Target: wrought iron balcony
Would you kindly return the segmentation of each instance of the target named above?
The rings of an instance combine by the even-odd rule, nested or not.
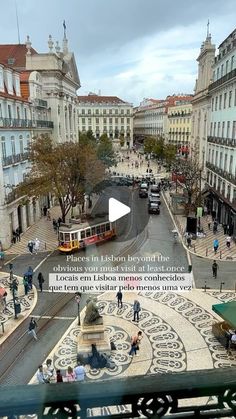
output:
[[[236,147],[236,139],[228,138],[216,137],[212,136],[208,136],[207,140],[208,142],[217,144],[230,147]]]
[[[5,167],[13,164],[20,163],[28,159],[29,157],[29,153],[27,152],[23,153],[21,153],[5,157],[2,160],[2,166]]]
[[[209,85],[208,90],[210,91],[220,86],[228,81],[232,80],[235,76],[236,78],[236,68],[230,72],[214,82]]]
[[[0,127],[7,128],[30,128],[34,125],[33,124],[32,120],[25,119],[11,118],[2,118],[1,116],[0,121]]]
[[[47,108],[46,109],[48,108],[48,104],[46,100],[38,99],[36,98],[34,101],[35,106],[38,108],[45,108],[43,109]]]
[[[51,121],[41,120],[37,120],[36,123],[36,127],[39,128],[53,128],[53,122]]]
[[[20,199],[18,195],[17,197],[16,191],[12,191],[8,193],[5,197],[5,203],[8,204],[9,204],[18,199]]]
[[[236,185],[236,177],[232,174],[228,172],[227,171],[220,168],[211,163],[207,162],[206,163],[206,167],[226,180],[235,185]]]
[[[164,417],[173,418],[202,417],[206,418],[221,417],[235,417],[236,413],[235,395],[236,385],[236,367],[195,371],[172,374],[159,374],[143,376],[130,377],[108,380],[68,383],[48,384],[8,387],[1,387],[0,398],[0,416],[14,417],[12,415],[35,415],[39,418],[50,417],[64,418],[68,417],[75,418],[86,418],[90,417],[99,418],[135,418],[142,417],[157,418]]]

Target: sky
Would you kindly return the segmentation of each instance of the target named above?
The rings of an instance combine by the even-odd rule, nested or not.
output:
[[[50,33],[54,41],[58,40],[61,46],[63,35],[63,20],[65,20],[69,49],[74,52],[81,83],[78,95],[85,95],[91,92],[98,93],[100,89],[102,95],[113,95],[132,103],[136,106],[145,98],[163,99],[168,95],[183,93],[193,93],[197,72],[197,64],[196,59],[199,53],[201,44],[206,38],[208,18],[210,22],[210,31],[213,43],[217,46],[235,29],[235,0],[94,0],[0,0],[1,19],[0,32],[0,44],[18,43],[18,36],[16,20],[16,5],[17,3],[20,37],[21,44],[25,42],[27,34],[29,35],[34,49],[38,52],[48,52],[47,40]]]

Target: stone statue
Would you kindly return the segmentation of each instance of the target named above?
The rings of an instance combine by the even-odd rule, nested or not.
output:
[[[88,299],[86,303],[86,310],[84,320],[84,325],[90,325],[103,324],[103,320],[101,315],[99,313],[98,309],[96,305],[96,299]]]

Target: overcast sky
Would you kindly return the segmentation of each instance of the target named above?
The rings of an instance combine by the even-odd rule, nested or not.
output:
[[[102,95],[115,95],[136,105],[145,97],[164,98],[169,94],[180,93],[193,93],[197,70],[196,60],[202,41],[206,38],[207,22],[209,17],[212,39],[217,47],[235,28],[235,0],[95,0],[0,0],[1,19],[0,32],[0,44],[18,43],[17,29],[15,13],[15,2],[17,2],[21,43],[25,42],[26,35],[30,36],[32,46],[39,52],[45,52],[49,49],[47,45],[48,35],[52,35],[54,41],[59,40],[61,45],[63,34],[62,22],[65,18],[70,50],[74,51],[81,82],[81,88],[78,93],[85,94],[92,91],[97,93],[100,88]]]

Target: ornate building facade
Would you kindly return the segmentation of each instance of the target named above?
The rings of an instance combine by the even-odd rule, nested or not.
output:
[[[91,130],[96,138],[99,139],[102,134],[105,132],[115,145],[119,145],[121,138],[124,138],[124,147],[131,148],[133,145],[133,105],[122,100],[115,96],[104,96],[93,94],[92,93],[86,96],[78,96],[79,122],[79,128],[81,132],[85,132]]]
[[[207,184],[209,188],[208,203],[212,212],[220,223],[229,225],[230,229],[230,233],[236,240],[236,29],[219,45],[219,52],[215,59],[213,67],[213,81],[208,88],[210,99],[211,108],[210,115],[210,123],[209,134],[207,138],[207,160],[206,164],[207,172]]]

